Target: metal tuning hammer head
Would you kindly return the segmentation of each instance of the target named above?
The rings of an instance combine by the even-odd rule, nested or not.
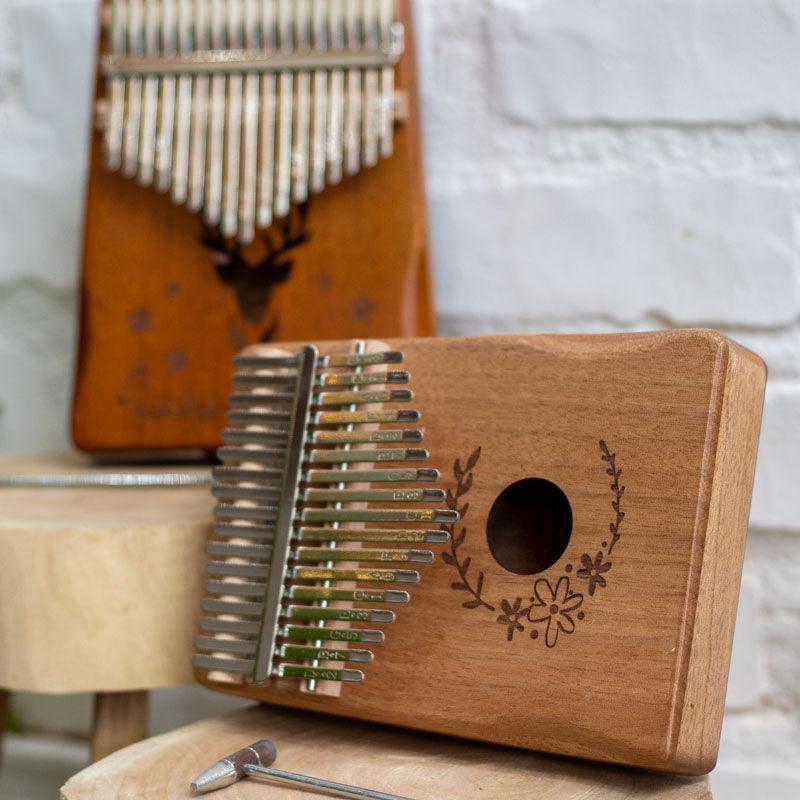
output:
[[[259,685],[276,678],[299,678],[313,692],[320,680],[357,684],[364,672],[348,665],[370,663],[373,651],[351,643],[378,644],[385,637],[380,627],[393,623],[396,609],[409,601],[408,587],[420,580],[420,566],[433,562],[434,552],[425,546],[448,542],[446,527],[458,519],[457,512],[444,508],[445,492],[433,485],[439,478],[438,471],[418,464],[428,458],[421,429],[407,427],[420,419],[419,413],[405,405],[414,395],[406,387],[401,397],[383,386],[411,381],[408,372],[384,367],[403,361],[398,352],[367,353],[361,342],[354,353],[322,356],[310,345],[291,357],[237,358],[235,405],[218,454],[222,464],[214,471],[215,525],[207,550],[209,578],[200,635],[196,641],[195,667]]]

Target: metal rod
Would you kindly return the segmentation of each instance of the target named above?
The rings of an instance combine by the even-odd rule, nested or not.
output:
[[[351,786],[332,781],[289,772],[270,767],[264,767],[256,765],[244,765],[244,771],[249,776],[258,777],[276,781],[280,781],[295,785],[299,784],[308,788],[325,790],[328,794],[334,793],[340,797],[349,798],[355,798],[355,800],[409,800],[401,796],[368,789]]]

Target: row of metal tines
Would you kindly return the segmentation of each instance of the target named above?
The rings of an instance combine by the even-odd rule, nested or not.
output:
[[[402,50],[402,26],[394,21],[394,0],[112,0],[104,65],[107,88],[100,118],[104,133],[104,154],[106,166],[170,194],[174,202],[202,212],[207,225],[220,225],[222,233],[249,243],[256,230],[289,213],[290,202],[301,203],[312,193],[392,154],[395,111],[394,66]],[[339,66],[326,68],[326,58]]]
[[[406,546],[445,543],[450,536],[443,527],[457,520],[457,513],[441,507],[445,492],[429,485],[440,478],[438,470],[417,465],[428,458],[420,428],[406,426],[419,422],[420,412],[403,406],[413,399],[407,372],[381,366],[401,363],[402,353],[390,352],[321,356],[314,367],[295,488],[291,485],[292,431],[298,429],[291,410],[297,403],[298,358],[292,357],[239,357],[230,404],[229,428],[224,431],[213,492],[219,499],[213,538],[208,545],[210,580],[195,665],[205,669],[247,674],[256,684],[269,677],[302,678],[313,691],[319,679],[358,682],[364,674],[343,664],[372,661],[372,650],[349,645],[382,643],[383,631],[359,625],[392,623],[396,616],[390,607],[409,602],[407,587],[420,579],[416,565],[432,562],[434,551]],[[282,501],[294,503],[296,511],[286,549],[277,553]],[[278,610],[269,614],[270,583],[279,580]]]

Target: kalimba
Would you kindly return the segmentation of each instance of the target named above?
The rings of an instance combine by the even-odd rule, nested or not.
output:
[[[96,120],[87,206],[81,340],[73,424],[75,443],[88,450],[161,450],[194,447],[214,449],[223,422],[229,359],[246,344],[274,340],[430,334],[432,323],[425,259],[425,234],[408,3],[389,0],[114,0],[104,3]]]
[[[238,361],[215,486],[216,523],[208,545],[209,579],[194,664],[199,680],[211,688],[264,701],[555,753],[684,773],[708,772],[716,760],[765,382],[763,362],[718,333],[692,330],[611,336],[517,336],[346,342],[249,348]]]

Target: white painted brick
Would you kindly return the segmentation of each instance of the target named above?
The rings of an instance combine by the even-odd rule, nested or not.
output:
[[[755,527],[800,531],[800,490],[797,485],[800,474],[800,384],[793,382],[768,382],[764,411],[751,514],[751,524]]]
[[[538,124],[561,121],[613,120],[621,122],[668,121],[694,123],[800,119],[800,95],[796,88],[796,77],[800,70],[800,7],[790,0],[648,0],[493,0],[488,34],[491,52],[492,97],[497,99],[497,108],[517,120]]]
[[[0,131],[0,241],[0,282],[31,278],[58,286],[75,285],[83,211],[83,193],[89,141],[90,98],[92,90],[96,3],[83,0],[28,2],[16,0],[7,15],[19,60],[18,101],[3,110]]]
[[[758,705],[761,697],[760,650],[761,646],[760,636],[758,596],[758,582],[753,576],[745,576],[742,581],[740,592],[726,699],[726,710],[740,710],[753,708]]]
[[[650,180],[624,177],[478,190],[432,196],[430,204],[439,309],[445,316],[532,318],[546,319],[555,312],[566,318],[600,314],[625,323],[651,312],[675,324],[736,324],[774,326],[793,320],[800,311],[796,233],[789,190],[749,181],[659,177]]]

